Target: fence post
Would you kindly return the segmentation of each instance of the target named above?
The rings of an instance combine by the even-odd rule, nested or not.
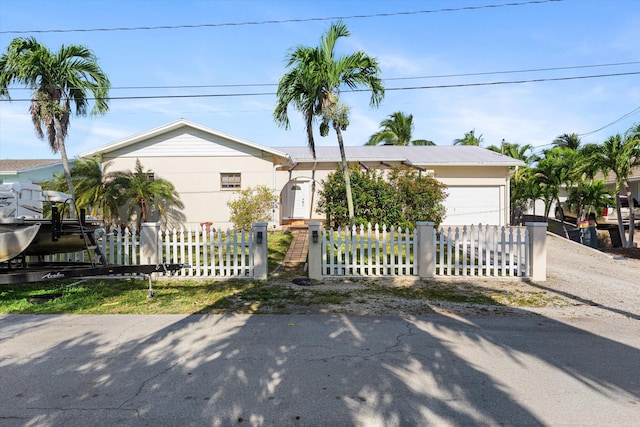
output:
[[[546,251],[546,235],[548,224],[549,223],[535,222],[525,224],[529,232],[529,245],[530,267],[530,279],[534,281],[546,281]]]
[[[267,242],[268,236],[267,230],[268,222],[257,222],[252,225],[253,242],[254,278],[258,280],[266,280],[268,275],[268,257]]]
[[[140,240],[140,257],[139,264],[146,264],[157,265],[159,261],[158,255],[159,251],[158,244],[158,236],[160,232],[160,222],[156,222],[152,223],[141,223]]]
[[[433,241],[434,222],[422,221],[417,221],[416,225],[418,237],[417,241],[418,247],[416,251],[418,270],[418,274],[421,279],[428,279],[433,278],[435,270],[435,249]]]
[[[320,231],[321,222],[309,222],[308,225],[309,229],[308,230],[309,234],[308,239],[308,274],[310,279],[317,280],[322,280],[322,235]]]

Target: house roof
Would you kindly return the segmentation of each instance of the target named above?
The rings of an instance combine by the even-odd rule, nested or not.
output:
[[[109,144],[87,151],[80,153],[79,157],[90,157],[95,155],[108,153],[137,143],[162,134],[184,127],[189,127],[211,135],[229,140],[248,147],[286,158],[287,154],[270,147],[262,146],[258,144],[194,123],[184,119],[180,119],[171,123],[143,132]]]
[[[355,162],[405,162],[410,165],[421,166],[504,166],[524,166],[525,162],[476,146],[386,146],[345,146],[345,154],[348,161]],[[330,147],[316,147],[316,156],[315,160],[309,147],[279,147],[275,149],[288,153],[292,161],[297,163],[310,162],[337,162],[342,161],[338,145]]]
[[[59,164],[61,163],[61,159],[0,159],[0,173],[9,174],[16,174],[23,171],[48,166]]]
[[[523,162],[477,146],[346,146],[345,150],[348,162],[404,162],[409,165],[422,166],[479,166],[525,166]],[[187,127],[255,149],[287,159],[295,163],[314,162],[339,162],[341,158],[338,146],[316,147],[315,159],[307,146],[289,147],[267,147],[182,119],[100,147],[80,153],[80,157],[88,157],[100,154],[109,153],[183,127]]]

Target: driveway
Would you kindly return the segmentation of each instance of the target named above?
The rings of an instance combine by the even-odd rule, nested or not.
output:
[[[547,234],[547,281],[534,284],[539,287],[564,296],[570,296],[576,300],[576,305],[571,308],[564,308],[555,312],[550,309],[539,311],[547,316],[628,316],[640,321],[640,260],[612,256],[552,234]],[[581,300],[585,305],[580,305]]]

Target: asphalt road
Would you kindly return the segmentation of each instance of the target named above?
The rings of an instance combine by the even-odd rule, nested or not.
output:
[[[640,321],[631,317],[566,318],[558,319],[542,316],[504,317],[463,317],[436,315],[418,318],[402,317],[349,316],[337,315],[258,315],[46,316],[16,315],[0,316],[0,426],[313,426],[520,425],[637,425],[640,413]]]

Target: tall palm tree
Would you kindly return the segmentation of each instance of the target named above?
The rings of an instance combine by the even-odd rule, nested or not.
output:
[[[475,135],[475,129],[465,133],[463,139],[454,139],[454,145],[477,146],[481,144],[483,140],[483,135],[481,134],[478,136]]]
[[[130,218],[135,215],[137,228],[139,230],[143,222],[147,222],[152,212],[157,212],[165,222],[176,214],[175,210],[185,208],[179,196],[172,183],[164,179],[156,177],[152,180],[148,178],[151,171],[145,171],[140,161],[136,159],[135,171],[117,171],[112,173],[114,187],[119,191],[121,198],[129,203],[128,213]]]
[[[430,146],[435,145],[432,141],[421,139],[412,140],[412,135],[414,128],[412,113],[408,115],[399,111],[393,113],[386,119],[381,122],[379,131],[373,134],[365,145],[373,146],[382,143],[389,145],[408,146],[406,145]]]
[[[49,146],[55,154],[60,152],[69,193],[73,199],[74,193],[71,175],[65,144],[73,104],[75,108],[75,115],[86,116],[89,103],[89,92],[95,100],[91,114],[105,114],[108,110],[108,92],[110,85],[108,77],[98,65],[96,56],[86,47],[76,45],[62,46],[58,52],[52,52],[45,45],[38,43],[34,37],[28,38],[17,38],[11,41],[5,54],[0,57],[0,97],[10,98],[7,86],[14,82],[24,85],[33,90],[29,111],[37,136],[42,140],[46,135]]]
[[[280,79],[277,91],[278,100],[274,113],[275,122],[286,129],[290,127],[288,112],[289,105],[302,112],[304,118],[308,144],[315,158],[315,146],[312,126],[320,119],[320,135],[327,136],[331,125],[336,133],[342,161],[342,171],[344,175],[349,216],[351,224],[355,223],[353,202],[347,162],[344,147],[342,133],[348,126],[348,108],[339,101],[340,89],[345,86],[353,90],[363,85],[371,90],[370,106],[378,106],[384,95],[384,89],[379,74],[380,70],[377,59],[369,56],[362,50],[349,55],[336,57],[334,50],[337,40],[342,37],[348,37],[350,33],[346,26],[341,21],[332,24],[327,32],[321,37],[320,44],[316,47],[298,46],[287,55],[287,68],[291,69]]]
[[[635,225],[634,204],[628,181],[633,169],[640,166],[640,134],[636,128],[632,127],[624,135],[618,134],[609,137],[591,157],[591,161],[602,171],[605,176],[610,173],[615,174],[615,188],[616,208],[618,216],[618,225],[623,247],[634,247],[634,233]],[[630,214],[629,235],[628,240],[626,237],[621,211],[620,194],[626,194],[629,201]]]

